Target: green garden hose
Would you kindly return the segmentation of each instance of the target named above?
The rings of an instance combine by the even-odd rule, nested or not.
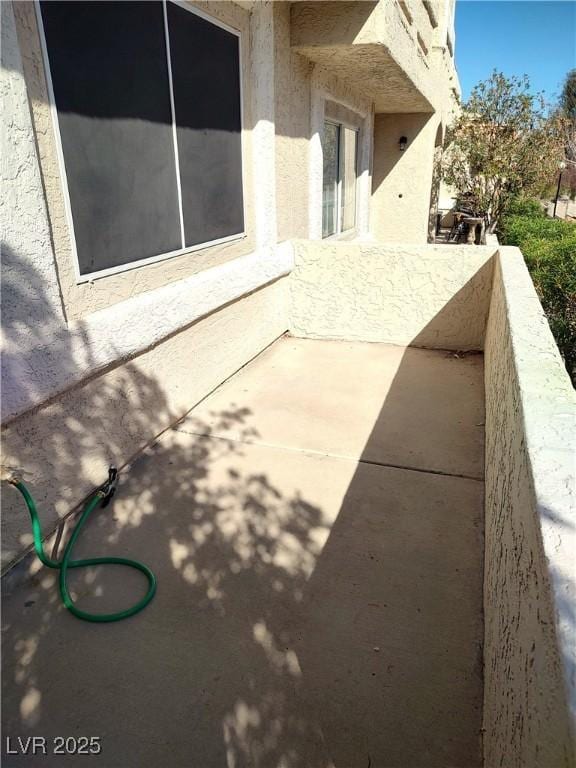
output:
[[[42,563],[50,568],[59,569],[59,589],[61,598],[66,608],[76,617],[87,621],[101,623],[118,621],[133,616],[149,604],[156,592],[156,578],[153,572],[144,564],[138,561],[119,557],[105,557],[71,560],[70,556],[84,524],[94,509],[101,503],[107,504],[113,492],[108,484],[99,489],[89,498],[64,550],[62,558],[59,562],[52,560],[46,556],[43,550],[41,528],[35,502],[26,486],[19,477],[13,476],[9,481],[22,495],[28,508],[31,518],[35,551]],[[98,565],[121,565],[137,569],[145,575],[149,585],[146,595],[130,608],[116,613],[108,614],[94,614],[83,611],[76,607],[70,594],[67,583],[67,569]]]

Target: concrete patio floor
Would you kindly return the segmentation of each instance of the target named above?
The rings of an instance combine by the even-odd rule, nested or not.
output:
[[[483,504],[483,356],[366,344],[282,338],[214,392],[124,472],[114,506],[95,513],[77,546],[76,555],[121,554],[143,560],[158,574],[158,594],[146,611],[122,623],[102,625],[80,622],[60,607],[54,574],[43,569],[26,581],[15,572],[4,579],[3,664],[4,737],[100,736],[102,753],[96,756],[4,756],[4,765],[223,768],[472,768],[481,765]],[[142,590],[140,575],[111,568],[70,575],[80,604],[88,610],[108,611],[128,606]]]

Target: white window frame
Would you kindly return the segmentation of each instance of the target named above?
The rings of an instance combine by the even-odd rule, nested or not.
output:
[[[358,127],[346,122],[338,121],[334,119],[325,117],[323,122],[338,127],[338,160],[336,194],[336,231],[322,238],[324,240],[328,240],[354,231],[357,227],[358,211],[358,165],[359,143],[360,131]],[[341,150],[343,133],[341,128],[346,128],[355,132],[356,136],[354,166],[355,206],[354,225],[346,230],[342,230],[341,204],[342,200],[342,168],[343,158]]]
[[[246,172],[245,153],[243,87],[242,67],[243,57],[241,32],[216,18],[190,5],[184,0],[162,0],[171,111],[173,144],[176,167],[176,177],[180,224],[180,233],[182,245],[179,249],[81,275],[80,270],[69,189],[67,180],[61,136],[48,52],[41,11],[40,0],[34,0],[38,28],[47,83],[50,112],[55,138],[56,151],[74,267],[76,284],[81,284],[141,267],[222,244],[247,238],[246,225]],[[168,31],[167,6],[168,1],[179,6],[205,20],[235,35],[238,39],[241,157],[242,163],[242,195],[244,228],[242,232],[191,246],[185,246],[184,224],[176,123],[169,35]]]

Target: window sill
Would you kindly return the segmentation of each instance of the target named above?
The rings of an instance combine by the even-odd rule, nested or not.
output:
[[[175,251],[146,258],[86,274],[77,274],[76,284],[78,285],[106,277],[115,275],[152,264],[156,263],[210,248],[220,245],[241,241],[247,238],[246,231],[208,242],[195,245],[179,249]],[[76,258],[74,263],[78,264],[78,259]]]
[[[322,239],[323,242],[344,241],[350,241],[356,239],[358,236],[358,231],[356,227],[355,228],[347,230],[343,232],[328,236]]]

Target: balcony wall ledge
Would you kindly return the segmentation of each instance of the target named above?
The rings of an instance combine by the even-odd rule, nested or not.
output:
[[[485,346],[486,424],[485,701],[484,708],[485,764],[524,768],[552,765],[564,768],[574,765],[574,734],[576,730],[576,572],[574,554],[576,550],[576,397],[519,248],[500,247],[496,262]]]

